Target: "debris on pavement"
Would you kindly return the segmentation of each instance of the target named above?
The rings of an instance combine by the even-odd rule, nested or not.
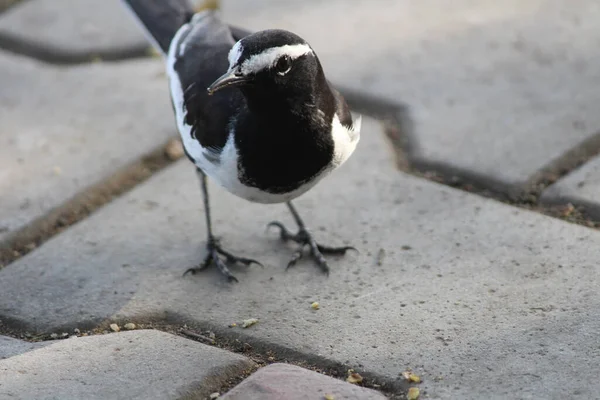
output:
[[[402,373],[403,376],[407,381],[415,383],[420,383],[421,381],[420,377],[412,372],[408,370]]]
[[[110,329],[114,332],[118,332],[120,331],[120,327],[116,324],[114,323],[110,325]]]
[[[259,320],[255,318],[252,318],[244,320],[242,324],[242,328],[247,328],[256,324],[260,321]]]
[[[319,302],[316,302],[316,301],[312,303],[311,306],[312,309],[317,310],[321,307],[320,306]]]
[[[124,325],[124,328],[127,330],[134,330],[136,329],[136,325],[133,323],[128,323]]]
[[[348,371],[348,376],[346,380],[349,383],[354,384],[358,384],[362,383],[363,379],[363,377],[359,374],[355,372],[353,372],[355,371],[351,369],[349,370]]]
[[[420,395],[420,391],[419,388],[415,387],[411,387],[408,391],[407,395],[407,399],[410,400],[416,400],[418,399]]]

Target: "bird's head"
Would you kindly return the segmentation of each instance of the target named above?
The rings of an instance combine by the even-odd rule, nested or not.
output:
[[[318,60],[311,47],[300,37],[290,32],[283,30],[265,30],[245,37],[236,43],[232,48],[228,57],[229,67],[226,73],[213,82],[207,90],[210,95],[221,89],[234,86],[238,87],[244,92],[251,91],[269,97],[280,95],[295,97],[309,95],[318,76],[322,75],[322,70]]]

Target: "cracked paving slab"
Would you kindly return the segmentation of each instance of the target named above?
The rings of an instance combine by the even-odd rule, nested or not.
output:
[[[330,261],[332,271],[328,279],[307,260],[286,272],[284,268],[294,248],[279,244],[275,232],[265,233],[265,224],[275,218],[292,223],[285,207],[250,204],[211,185],[215,230],[228,250],[262,261],[266,267],[232,268],[241,283],[229,285],[215,269],[183,278],[183,271],[204,259],[205,230],[200,189],[191,163],[183,160],[0,271],[0,317],[15,328],[46,332],[89,327],[108,320],[159,321],[208,327],[218,334],[279,350],[284,358],[288,350],[310,362],[326,359],[368,372],[402,386],[401,372],[410,367],[425,380],[421,387],[432,398],[560,398],[576,394],[587,398],[599,392],[600,350],[597,286],[600,282],[597,253],[600,232],[566,223],[397,172],[393,153],[378,123],[365,117],[361,142],[353,158],[295,204],[319,240],[332,244],[354,244],[361,253]],[[246,329],[228,326],[255,317],[260,323]],[[311,309],[312,301],[320,301],[320,310]]]
[[[236,378],[255,368],[255,364],[247,358],[210,346],[205,345],[170,334],[153,330],[135,331],[85,337],[76,337],[47,344],[42,348],[20,354],[0,361],[0,397],[14,399],[160,399],[206,398],[232,378]]]
[[[125,58],[128,54],[143,54],[150,46],[142,32],[122,5],[120,0],[28,0],[14,7],[0,16],[0,48],[2,44],[10,50],[16,47],[34,55],[43,53],[45,58],[52,58],[56,61],[90,60],[94,56],[120,55]]]
[[[0,98],[0,194],[0,243],[19,230],[83,190],[104,179],[162,145],[176,133],[163,65],[158,61],[144,60],[105,64],[101,63],[67,68],[52,67],[26,58],[0,53],[0,66],[2,70]]]
[[[391,101],[408,105],[414,125],[410,157],[420,166],[457,174],[508,194],[519,194],[546,169],[561,169],[572,161],[561,156],[593,137],[600,131],[600,117],[596,105],[600,103],[600,68],[600,53],[596,50],[600,44],[600,2],[593,0],[512,0],[499,2],[495,0],[427,0],[327,1],[313,0],[298,2],[224,0],[222,9],[227,21],[249,29],[284,28],[296,32],[309,41],[321,59],[330,79],[340,85]],[[331,19],[333,14],[344,18]]]

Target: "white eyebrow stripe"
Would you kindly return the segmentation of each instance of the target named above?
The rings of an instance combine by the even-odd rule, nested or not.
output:
[[[241,44],[241,40],[235,43],[235,44],[231,49],[228,55],[229,67],[231,70],[231,67],[235,65],[239,59],[243,51],[243,48]]]
[[[270,48],[258,54],[254,55],[243,62],[240,69],[243,74],[247,74],[252,72],[256,72],[273,66],[281,56],[288,55],[293,60],[298,58],[306,54],[313,53],[313,51],[308,44],[298,44],[294,45],[287,45]]]

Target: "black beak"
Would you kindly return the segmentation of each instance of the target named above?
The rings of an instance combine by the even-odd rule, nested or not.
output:
[[[207,89],[208,94],[211,95],[220,90],[227,87],[234,86],[238,86],[243,84],[249,81],[248,78],[240,74],[236,74],[236,70],[232,71],[229,71],[220,77],[211,84]]]

